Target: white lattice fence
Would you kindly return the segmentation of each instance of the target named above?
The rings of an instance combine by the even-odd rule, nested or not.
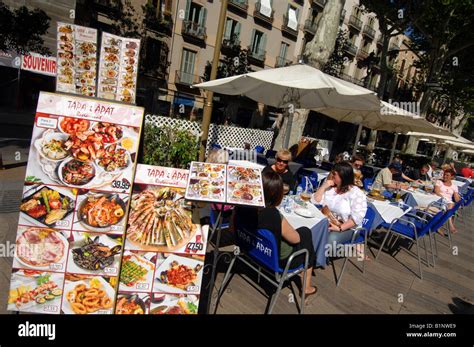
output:
[[[181,129],[190,130],[198,139],[201,135],[201,125],[197,122],[187,120],[179,119],[169,117],[147,114],[145,120],[146,123],[150,123],[158,127],[168,126],[177,127]]]
[[[258,145],[263,146],[266,150],[270,149],[274,133],[270,131],[244,128],[229,126],[211,124],[210,126],[207,147],[207,152],[212,144],[218,144],[224,147],[230,147],[243,148],[246,142],[250,144],[250,148],[253,149]]]
[[[222,125],[210,124],[206,153],[206,156],[212,144],[218,144],[224,147],[228,147],[243,148],[246,142],[250,144],[251,149],[253,149],[258,145],[263,146],[266,150],[270,149],[273,137],[273,132],[269,131],[236,127],[232,126],[226,126]],[[145,121],[159,127],[166,126],[175,126],[181,129],[189,130],[196,135],[198,140],[202,133],[201,128],[201,124],[197,122],[156,115],[146,115]]]

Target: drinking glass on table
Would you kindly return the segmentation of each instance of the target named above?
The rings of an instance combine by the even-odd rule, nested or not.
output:
[[[284,183],[283,184],[283,191],[284,195],[288,194],[289,190],[289,188],[290,188],[288,184]]]
[[[309,207],[308,206],[308,203],[310,200],[313,193],[313,188],[311,183],[308,178],[306,178],[305,183],[305,189],[300,193],[300,197],[304,204],[305,208]]]

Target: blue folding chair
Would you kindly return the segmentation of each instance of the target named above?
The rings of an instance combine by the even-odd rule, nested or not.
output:
[[[318,174],[315,172],[308,171],[304,169],[301,169],[299,172],[298,177],[299,175],[299,184],[297,185],[301,185],[303,188],[304,190],[305,181],[305,177],[309,177],[308,178],[312,185],[315,192],[319,185],[318,178]]]
[[[263,154],[265,150],[266,149],[262,146],[258,145],[255,147],[256,152],[260,154]]]
[[[354,232],[351,240],[341,244],[342,245],[352,245],[355,247],[360,244],[364,244],[363,260],[362,267],[362,273],[365,273],[365,253],[367,249],[367,240],[373,226],[374,221],[376,214],[374,209],[370,205],[368,208],[361,227],[353,228]],[[337,276],[335,268],[333,258],[331,261],[336,279],[336,285],[339,286],[349,257],[345,253],[345,259],[339,277]],[[358,266],[354,264],[359,270]]]
[[[374,179],[375,178],[364,178],[363,180],[363,184],[364,190],[369,191],[370,191],[369,186],[373,185]]]
[[[268,158],[274,158],[277,152],[273,150],[267,150],[265,155],[267,159]]]
[[[212,144],[211,147],[211,149],[222,149],[221,145],[217,144]]]
[[[446,214],[442,210],[432,217],[429,213],[421,211],[416,211],[416,213],[421,213],[425,216],[431,217],[429,220],[414,213],[408,213],[401,217],[394,220],[390,224],[387,232],[377,253],[375,260],[377,260],[381,252],[389,235],[396,235],[410,240],[416,244],[419,269],[419,276],[421,280],[423,278],[420,253],[419,240],[423,238],[426,260],[428,267],[430,264],[428,258],[428,254],[424,236],[428,235],[430,240],[431,252],[434,261],[433,243],[431,242],[430,231],[435,228],[437,224],[443,217]]]
[[[296,275],[306,272],[309,260],[309,254],[306,249],[300,250],[292,254],[289,258],[284,268],[279,267],[279,259],[278,246],[275,237],[271,231],[264,229],[251,230],[241,225],[238,225],[235,232],[236,244],[232,259],[225,275],[217,296],[215,311],[217,310],[219,301],[226,287],[230,282],[232,274],[232,270],[236,260],[240,261],[258,274],[258,278],[263,277],[270,283],[277,288],[276,292],[272,295],[266,313],[271,314],[281,291],[284,283]],[[299,312],[304,314],[304,308],[306,280],[306,276],[303,276],[303,286],[301,292],[301,300]],[[289,268],[292,262],[298,255],[304,255],[305,259],[304,264],[294,268]],[[294,303],[298,306],[296,299]]]
[[[450,218],[454,216],[463,203],[463,202],[462,198],[461,200],[455,203],[453,208],[447,210],[446,212],[439,221],[435,224],[434,229],[437,231],[447,224],[448,224],[447,229],[446,227],[448,237],[449,247],[452,248],[452,237],[451,232],[448,221]],[[434,241],[435,239],[435,245],[437,251],[436,234],[434,234],[435,236]]]

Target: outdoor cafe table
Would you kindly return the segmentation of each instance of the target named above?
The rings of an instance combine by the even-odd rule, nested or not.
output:
[[[327,218],[311,203],[307,204],[309,210],[315,214],[315,217],[309,218],[300,216],[293,211],[297,208],[301,208],[295,202],[290,213],[284,211],[283,207],[279,208],[280,212],[286,219],[291,226],[295,229],[302,227],[307,227],[311,230],[313,245],[315,250],[316,266],[322,267],[326,267],[326,262],[325,247],[327,243],[329,230],[328,232],[329,224]]]
[[[289,164],[289,169],[290,171],[294,176],[303,166],[304,165],[296,162],[290,161]],[[272,158],[268,158],[268,161],[269,165],[273,165],[276,161],[276,159]]]
[[[373,224],[372,229],[376,228],[384,223],[390,224],[394,220],[401,217],[410,211],[411,211],[411,207],[405,210],[399,207],[396,203],[392,203],[388,201],[384,201],[372,200],[369,198],[368,202],[375,210],[375,216]]]
[[[430,204],[434,202],[438,201],[442,199],[441,197],[432,193],[426,193],[425,191],[418,189],[413,190],[409,190],[401,189],[404,196],[404,202],[408,205],[414,208],[416,207],[425,208]]]

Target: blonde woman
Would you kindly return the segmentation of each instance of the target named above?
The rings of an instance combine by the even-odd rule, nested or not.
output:
[[[286,195],[289,190],[293,190],[296,185],[296,179],[289,169],[289,162],[293,159],[290,151],[286,149],[282,149],[277,152],[275,156],[276,162],[273,164],[268,166],[263,169],[262,173],[269,171],[273,171],[279,174],[283,181],[284,185],[284,191]]]

